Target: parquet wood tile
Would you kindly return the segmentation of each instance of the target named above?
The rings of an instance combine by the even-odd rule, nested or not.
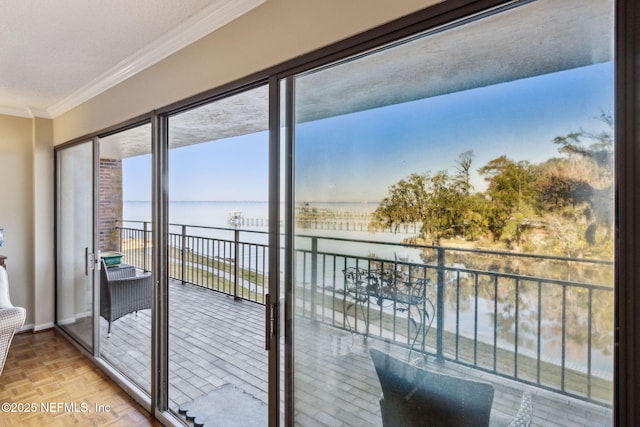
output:
[[[4,370],[0,378],[0,427],[87,426],[133,427],[162,426],[136,402],[106,376],[74,347],[53,329],[35,334],[25,333],[16,335],[10,349]]]

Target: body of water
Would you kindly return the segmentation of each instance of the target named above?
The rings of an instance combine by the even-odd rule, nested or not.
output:
[[[198,202],[169,202],[169,223],[192,225],[210,227],[229,227],[228,218],[230,212],[238,211],[248,218],[268,218],[268,202],[221,202],[202,201]],[[130,221],[150,221],[151,217],[151,203],[144,201],[125,201],[123,208],[123,218]],[[266,231],[267,227],[252,227]]]

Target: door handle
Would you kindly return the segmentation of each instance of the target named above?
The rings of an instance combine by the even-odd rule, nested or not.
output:
[[[97,257],[95,253],[89,252],[89,248],[85,246],[85,276],[89,276],[89,269],[93,270],[100,269],[99,266],[99,260],[98,262],[99,257]]]
[[[276,334],[276,329],[278,325],[278,307],[277,303],[271,303],[270,294],[266,294],[265,297],[265,350],[269,351],[271,349],[271,345],[273,338]]]
[[[270,294],[266,294],[265,297],[265,351],[269,351],[271,347],[271,320],[272,318],[271,311]]]

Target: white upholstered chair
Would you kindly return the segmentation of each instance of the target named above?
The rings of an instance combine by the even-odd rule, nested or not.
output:
[[[0,373],[1,375],[11,342],[16,331],[24,325],[26,314],[25,308],[15,307],[11,304],[9,294],[9,286],[7,273],[5,268],[0,267]]]

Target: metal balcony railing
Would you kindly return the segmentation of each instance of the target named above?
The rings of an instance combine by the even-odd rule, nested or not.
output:
[[[169,278],[188,283],[192,283],[213,290],[232,295],[236,298],[263,303],[267,288],[268,246],[259,241],[266,233],[223,228],[171,224],[170,228],[178,231],[169,233]],[[151,270],[151,231],[149,222],[124,221],[132,226],[118,227],[120,238],[120,251],[126,254],[123,261],[146,271]],[[253,243],[248,235],[254,235]]]
[[[613,388],[612,348],[613,344],[613,262],[600,260],[404,244],[314,236],[296,235],[295,298],[296,315],[344,329],[369,339],[378,339],[409,348],[414,355],[455,362],[507,378],[602,405],[611,407]],[[263,304],[268,285],[268,233],[257,231],[171,224],[169,239],[169,272],[172,279],[195,284],[242,299]],[[387,291],[382,298],[370,293],[355,297],[344,274],[354,269],[365,271],[389,271],[409,283],[419,282],[426,285],[419,300],[424,306],[402,303],[407,298],[394,300]],[[149,222],[124,221],[127,227],[119,226],[121,249],[125,254],[125,262],[150,271],[151,235]],[[395,257],[391,259],[374,255],[362,256],[363,248],[370,252],[372,247],[400,247],[418,251],[421,259],[417,262]]]

